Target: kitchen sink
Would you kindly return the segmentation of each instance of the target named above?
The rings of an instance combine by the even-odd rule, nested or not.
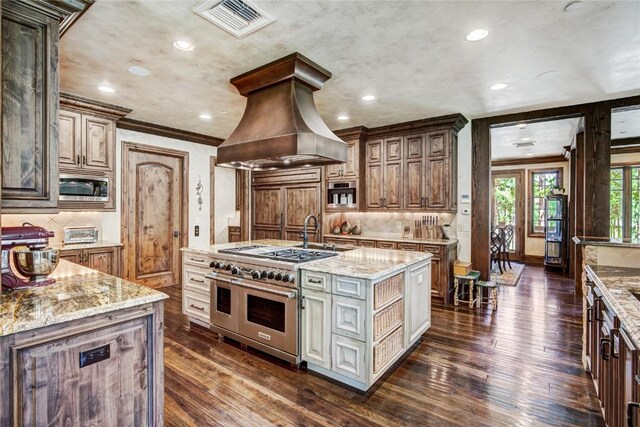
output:
[[[340,252],[344,252],[356,249],[355,247],[337,246],[329,245],[325,245],[314,243],[309,243],[307,249],[316,250],[322,250]],[[293,247],[299,248],[302,248],[303,246],[304,245],[300,244]]]

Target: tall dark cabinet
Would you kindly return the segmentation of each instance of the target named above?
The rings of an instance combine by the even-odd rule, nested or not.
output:
[[[547,267],[555,267],[564,269],[568,269],[568,199],[566,195],[550,195],[546,197],[545,208],[545,215],[546,219],[545,234],[545,254],[544,265]]]

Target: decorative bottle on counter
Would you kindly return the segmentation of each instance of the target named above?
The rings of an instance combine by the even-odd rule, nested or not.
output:
[[[362,231],[360,221],[358,220],[351,230],[351,233],[354,235],[360,235]]]

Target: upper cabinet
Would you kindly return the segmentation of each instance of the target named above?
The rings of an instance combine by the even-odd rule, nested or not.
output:
[[[359,179],[360,169],[360,146],[365,141],[367,128],[361,126],[340,130],[334,133],[347,144],[347,162],[325,166],[325,176],[327,181],[334,181],[355,180]]]
[[[83,98],[74,95],[63,93],[60,99],[60,119],[59,158],[60,170],[72,173],[89,174],[113,172],[115,163],[115,124],[118,119],[128,114],[131,110],[126,108]]]
[[[418,211],[433,212],[457,212],[457,132],[468,122],[462,115],[453,115],[370,130],[370,137],[365,146],[364,190],[365,198],[365,206],[367,210]]]

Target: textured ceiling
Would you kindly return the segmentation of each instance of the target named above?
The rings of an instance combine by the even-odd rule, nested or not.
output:
[[[575,118],[527,124],[526,128],[522,129],[517,126],[513,126],[496,128],[491,129],[492,160],[512,158],[525,158],[529,156],[535,157],[562,154],[563,147],[572,144],[578,126],[579,118]],[[528,147],[517,147],[513,144],[520,142],[533,142],[535,145]]]
[[[131,118],[226,138],[239,122],[246,102],[228,82],[232,77],[297,50],[332,72],[334,76],[316,96],[319,112],[333,130],[357,125],[376,126],[458,112],[469,118],[640,94],[640,1],[586,2],[575,11],[565,13],[563,1],[471,1],[427,2],[405,1],[284,1],[257,3],[278,21],[251,35],[239,40],[194,14],[191,10],[205,1],[128,1],[100,0],[67,32],[61,42],[61,86],[64,91],[133,108]],[[488,38],[474,43],[464,40],[468,31],[482,26],[490,31]],[[175,39],[188,39],[195,45],[192,51],[179,51],[171,46]],[[142,79],[126,72],[130,65],[146,67],[152,74]],[[105,83],[112,85],[117,92],[106,95],[95,88]],[[495,82],[509,83],[509,88],[495,92],[487,88]],[[363,94],[373,94],[378,98],[369,104],[359,100]],[[199,119],[198,115],[206,111],[214,116],[209,122]],[[351,119],[341,123],[335,117],[346,114]]]

